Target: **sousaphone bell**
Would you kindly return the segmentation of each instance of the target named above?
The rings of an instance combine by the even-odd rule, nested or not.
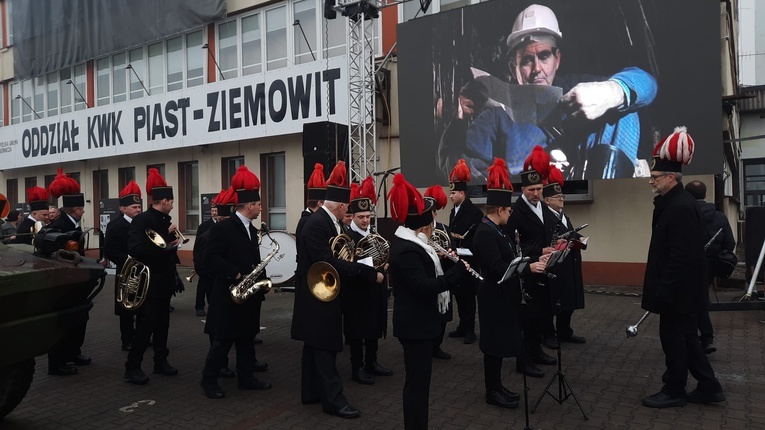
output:
[[[341,283],[340,277],[336,269],[330,264],[326,262],[320,261],[313,264],[309,269],[307,276],[307,280],[309,291],[319,300],[325,302],[329,302],[335,299],[339,295]]]

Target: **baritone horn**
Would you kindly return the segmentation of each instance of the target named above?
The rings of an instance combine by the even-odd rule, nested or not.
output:
[[[339,295],[341,284],[340,278],[336,269],[330,264],[326,262],[320,261],[313,264],[309,269],[307,276],[308,287],[310,292],[319,300],[323,302],[328,302],[332,301]]]
[[[117,301],[125,310],[136,310],[143,305],[148,295],[150,280],[150,271],[149,267],[129,255],[118,276],[118,286]],[[163,249],[167,246],[163,238],[154,230],[146,228],[145,233],[151,242],[156,246]]]

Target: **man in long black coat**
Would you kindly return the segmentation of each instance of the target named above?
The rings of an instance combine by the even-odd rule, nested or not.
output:
[[[694,197],[682,188],[681,162],[673,158],[654,157],[649,181],[655,193],[651,240],[648,253],[642,300],[642,309],[659,314],[659,333],[665,357],[666,369],[662,378],[664,385],[661,391],[643,399],[643,404],[649,407],[660,408],[684,406],[689,401],[697,403],[720,402],[725,400],[725,395],[703,350],[697,335],[696,313],[705,308],[705,259],[701,216]],[[681,147],[690,142],[692,155],[692,141],[683,128],[677,130],[663,142]],[[697,388],[686,395],[686,387],[689,371],[698,382]],[[662,151],[672,157],[683,150]]]
[[[222,220],[211,229],[204,251],[204,266],[214,278],[205,330],[213,338],[203,372],[202,387],[209,398],[222,398],[225,394],[216,382],[221,370],[226,366],[228,353],[232,346],[236,345],[238,388],[243,389],[263,390],[272,388],[270,383],[261,381],[254,377],[255,350],[254,340],[259,328],[260,308],[266,292],[263,288],[253,294],[242,303],[234,303],[231,294],[231,287],[240,283],[244,277],[248,276],[261,261],[258,242],[258,233],[251,223],[262,212],[259,192],[255,190],[237,190],[239,204],[235,213],[227,219]],[[266,270],[256,276],[256,280],[266,279]]]
[[[383,282],[383,276],[373,268],[361,264],[348,262],[335,257],[330,248],[330,241],[341,232],[341,222],[345,215],[350,197],[350,189],[342,183],[333,186],[332,175],[327,186],[327,196],[323,207],[308,217],[298,239],[298,265],[296,275],[295,301],[291,331],[291,338],[304,342],[302,357],[301,400],[304,405],[321,402],[324,412],[346,418],[354,418],[360,416],[360,411],[350,406],[343,393],[342,381],[336,369],[336,353],[343,350],[342,315],[341,300],[321,301],[312,294],[307,283],[307,275],[310,267],[317,262],[327,262],[337,270],[342,285],[352,288],[356,282],[368,284]]]
[[[195,310],[197,316],[205,316],[205,299],[209,304],[209,294],[212,283],[212,279],[208,276],[203,276],[198,267],[202,265],[201,261],[197,261],[197,247],[199,243],[199,238],[203,235],[217,223],[218,219],[218,211],[216,205],[211,206],[211,217],[200,224],[197,229],[196,234],[196,238],[193,251],[194,259],[194,270],[198,278],[195,302]],[[203,255],[203,252],[198,253]],[[223,192],[218,195],[223,194]]]

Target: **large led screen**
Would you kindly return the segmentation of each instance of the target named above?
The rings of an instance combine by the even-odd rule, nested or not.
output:
[[[722,167],[720,39],[720,3],[712,0],[555,0],[537,1],[497,0],[419,18],[398,25],[398,48],[402,171],[413,184],[421,187],[448,182],[448,174],[461,157],[471,166],[474,184],[485,184],[484,177],[495,156],[505,158],[515,181],[534,145],[542,145],[570,180],[648,177],[654,145],[678,126],[685,126],[697,145],[691,164],[683,168],[686,174],[719,173]]]

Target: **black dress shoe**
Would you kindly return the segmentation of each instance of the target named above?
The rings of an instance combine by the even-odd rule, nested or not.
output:
[[[78,369],[75,367],[65,363],[55,366],[49,366],[48,374],[56,376],[63,376],[74,375],[78,373]]]
[[[221,368],[219,372],[218,377],[225,378],[231,378],[235,377],[235,372],[233,371],[227,367],[223,368]]]
[[[196,316],[202,317],[207,315],[204,309],[196,309]]]
[[[253,365],[253,370],[256,372],[264,372],[268,370],[268,363],[262,362],[260,362],[256,360],[254,364]]]
[[[175,376],[178,374],[178,370],[165,361],[164,363],[158,364],[155,363],[153,373],[168,376]]]
[[[464,337],[466,334],[467,333],[463,330],[458,328],[457,330],[452,331],[448,333],[448,337],[451,338],[455,338]]]
[[[662,392],[660,392],[645,398],[642,401],[643,405],[653,408],[658,408],[681,407],[685,406],[687,403],[685,395],[679,396],[675,396]]]
[[[477,338],[476,333],[472,331],[465,334],[463,342],[465,344],[472,344],[476,342]]]
[[[66,361],[69,362],[73,363],[76,365],[89,365],[92,361],[90,357],[85,356],[81,355],[78,355]]]
[[[542,344],[544,346],[547,348],[555,350],[559,349],[559,344],[556,338],[552,337],[547,337],[543,339]]]
[[[717,349],[713,341],[714,340],[702,340],[701,343],[703,349],[706,355],[717,351]]]
[[[348,419],[352,418],[356,418],[360,416],[360,411],[357,409],[349,405],[347,405],[336,411],[325,411],[326,413]]]
[[[516,367],[516,371],[521,374],[525,373],[527,376],[537,378],[544,378],[545,372],[536,366],[532,364],[527,365],[522,367]]]
[[[556,358],[545,353],[540,351],[540,352],[530,357],[532,361],[537,364],[549,365],[553,365],[557,363],[557,358]]]
[[[580,344],[582,344],[586,343],[586,338],[582,336],[572,335],[571,336],[563,337],[561,338],[561,342]]]
[[[433,350],[433,354],[432,354],[434,358],[445,360],[451,359],[452,356],[448,353],[444,351],[439,347],[439,348]]]
[[[502,385],[500,391],[511,400],[516,400],[516,401],[520,399],[520,394],[516,392],[511,391]]]
[[[131,344],[129,343],[123,343],[121,347],[121,350],[127,352],[129,352],[131,347]]]
[[[175,309],[175,307],[171,305],[169,307],[169,312],[173,312]]]
[[[517,399],[511,399],[507,396],[501,391],[496,390],[486,392],[486,403],[510,409],[517,408],[519,403]]]
[[[693,389],[686,397],[686,401],[693,403],[713,403],[724,402],[726,399],[724,392],[708,393],[702,392],[697,389]]]
[[[352,380],[358,383],[365,385],[371,385],[375,383],[375,379],[370,375],[367,372],[363,367],[359,367],[361,368],[356,368],[352,370]]]
[[[250,390],[268,390],[272,388],[271,382],[261,381],[254,377],[243,380],[239,381],[238,386],[239,389]]]
[[[139,385],[143,385],[149,383],[149,377],[146,376],[140,368],[135,368],[131,369],[126,369],[123,379],[131,383]]]
[[[373,375],[384,376],[389,376],[393,375],[393,370],[386,368],[379,364],[380,363],[376,361],[369,364],[367,364],[365,368],[367,372]]]
[[[254,344],[262,344],[264,340],[257,338],[254,339]]]
[[[205,381],[203,380],[200,384],[204,391],[207,397],[213,399],[220,399],[225,397],[225,393],[218,384],[214,381]]]

